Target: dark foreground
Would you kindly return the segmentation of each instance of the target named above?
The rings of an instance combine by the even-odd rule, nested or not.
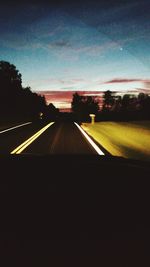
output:
[[[62,156],[17,156],[1,157],[0,162],[1,174],[0,178],[1,204],[0,238],[1,242],[1,258],[5,262],[0,266],[9,266],[15,264],[15,266],[122,266],[150,266],[149,248],[150,228],[149,208],[150,204],[149,185],[150,169],[147,163],[144,163],[116,158],[95,156]]]

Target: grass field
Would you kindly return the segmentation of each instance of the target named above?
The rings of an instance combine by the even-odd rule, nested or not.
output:
[[[142,121],[138,122],[96,122],[95,124],[85,123],[82,124],[82,128],[110,153],[115,156],[121,156],[127,158],[131,158],[145,160],[150,160],[150,121]]]

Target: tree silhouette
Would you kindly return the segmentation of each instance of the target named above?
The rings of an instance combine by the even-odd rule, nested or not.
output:
[[[49,119],[56,120],[58,118],[59,114],[59,109],[55,107],[51,102],[50,104],[45,107],[44,111],[44,115],[45,119]]]
[[[0,61],[0,80],[1,94],[3,95],[12,94],[12,95],[16,93],[17,94],[22,88],[22,82],[21,75],[14,65],[9,63],[9,62],[4,61]]]
[[[72,106],[72,110],[76,120],[81,121],[88,121],[90,119],[89,116],[90,113],[94,113],[95,115],[97,114],[99,110],[99,106],[97,101],[93,98],[95,97],[87,96],[82,96],[77,93],[75,93],[74,95],[73,93]]]
[[[46,105],[46,103],[45,98],[40,96],[35,93],[32,92],[30,87],[23,88],[22,85],[22,80],[21,75],[14,65],[9,63],[9,62],[4,61],[0,61],[0,120],[13,120],[18,118],[23,119],[23,118],[27,119],[29,118],[31,119],[38,118],[40,112],[43,112]]]
[[[99,110],[99,106],[97,101],[96,101],[94,97],[90,96],[87,96],[86,101],[86,105],[87,113],[90,114],[92,113],[96,115],[97,114]]]
[[[122,100],[121,96],[115,96],[113,105],[111,109],[113,111],[118,113],[119,112],[120,112],[122,105]]]
[[[83,112],[83,97],[81,96],[77,93],[75,93],[74,95],[73,93],[72,104],[71,102],[72,111],[75,116],[75,119],[79,120],[78,121],[82,120]]]
[[[140,111],[140,118],[149,119],[150,117],[150,96],[147,96],[149,95],[143,93],[139,93],[138,98],[138,107]]]
[[[103,105],[103,110],[109,111],[112,107],[114,103],[115,100],[112,92],[108,90],[109,91],[107,91],[104,93],[103,102],[104,100]]]
[[[120,120],[127,121],[131,120],[148,119],[150,118],[150,96],[146,94],[142,93],[140,93],[137,98],[137,96],[128,94],[124,94],[123,97],[119,96],[117,96],[110,91],[106,91],[104,94],[103,108],[101,112],[100,112],[98,116],[99,120]]]
[[[131,99],[129,94],[125,94],[122,99],[122,110],[127,111],[129,108],[129,104],[130,106]]]

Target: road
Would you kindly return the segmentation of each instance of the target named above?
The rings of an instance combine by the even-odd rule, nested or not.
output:
[[[98,153],[95,149],[90,143],[90,140],[87,140],[86,136],[81,132],[82,130],[79,125],[77,125],[73,122],[54,122],[56,123],[48,122],[41,122],[35,123],[30,123],[23,125],[20,127],[15,127],[11,129],[7,130],[1,130],[0,135],[0,152],[3,156],[3,154],[13,154],[17,153],[18,154],[22,153],[31,154],[96,154]],[[99,152],[103,154],[102,150]]]

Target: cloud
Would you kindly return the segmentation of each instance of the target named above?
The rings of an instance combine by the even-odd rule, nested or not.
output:
[[[97,96],[95,97],[101,96],[103,95],[103,91],[75,91],[76,90],[72,91],[51,91],[45,90],[47,91],[34,91],[38,94],[43,95],[48,99],[50,100],[51,98],[51,101],[54,100],[56,101],[56,98],[58,101],[58,99],[62,101],[71,101],[72,97],[75,92],[78,92],[78,94],[88,96]]]
[[[55,13],[51,12],[49,16],[43,17],[39,20],[27,25],[22,34],[17,32],[12,34],[10,33],[4,33],[1,39],[4,46],[10,47],[16,49],[32,49],[36,50],[40,48],[41,49],[46,50],[47,53],[52,53],[56,57],[62,60],[76,61],[79,60],[82,55],[85,55],[89,57],[93,57],[102,56],[105,52],[116,49],[120,48],[120,43],[110,40],[110,38],[106,37],[97,30],[83,22],[82,19],[76,18],[66,13],[60,12]]]
[[[62,48],[60,47],[64,48],[62,47],[71,48],[72,47],[70,43],[68,42],[70,41],[63,40],[59,40],[57,41],[52,43],[47,47],[51,48],[55,47],[56,48]]]
[[[102,44],[91,44],[87,45],[85,40],[83,40],[82,43],[78,44],[74,43],[75,44],[72,44],[66,41],[60,41],[53,43],[51,43],[47,45],[47,49],[50,51],[54,52],[57,57],[64,59],[77,60],[83,55],[89,56],[92,57],[102,56],[108,51],[118,49],[120,48],[120,43],[115,42],[111,41],[106,42]]]
[[[115,79],[114,79],[104,82],[104,84],[108,84],[119,83],[124,83],[139,82],[143,82],[143,79],[123,79],[117,78]]]
[[[83,53],[88,53],[88,55],[97,56],[98,54],[106,52],[107,50],[119,48],[121,46],[118,43],[111,41],[107,42],[106,42],[102,44],[98,44],[94,45],[96,44],[82,46],[77,48],[75,48],[75,51],[82,53],[85,52]]]
[[[76,88],[73,86],[72,87],[70,86],[66,87],[61,87],[60,89],[63,91],[68,91],[68,90],[72,91]]]
[[[31,28],[30,32],[32,32],[33,36],[37,38],[39,43],[40,43],[42,48],[47,50],[47,51],[51,52],[61,59],[69,60],[73,60],[75,61],[79,59],[82,54],[89,56],[94,56],[102,55],[106,52],[112,50],[120,48],[120,43],[112,40],[107,36],[105,34],[101,34],[97,29],[83,22],[82,18],[78,18],[65,13],[58,12],[57,14],[53,14],[53,13],[49,16],[33,24]]]
[[[88,79],[80,78],[73,78],[69,77],[69,79],[66,78],[62,79],[58,77],[59,78],[55,78],[49,77],[51,78],[44,79],[40,78],[32,79],[30,81],[30,86],[35,90],[39,88],[40,91],[42,87],[44,89],[47,90],[47,89],[54,90],[58,91],[56,90],[69,91],[67,90],[73,91],[80,88],[82,86],[86,86],[87,84],[91,84],[92,81]]]

